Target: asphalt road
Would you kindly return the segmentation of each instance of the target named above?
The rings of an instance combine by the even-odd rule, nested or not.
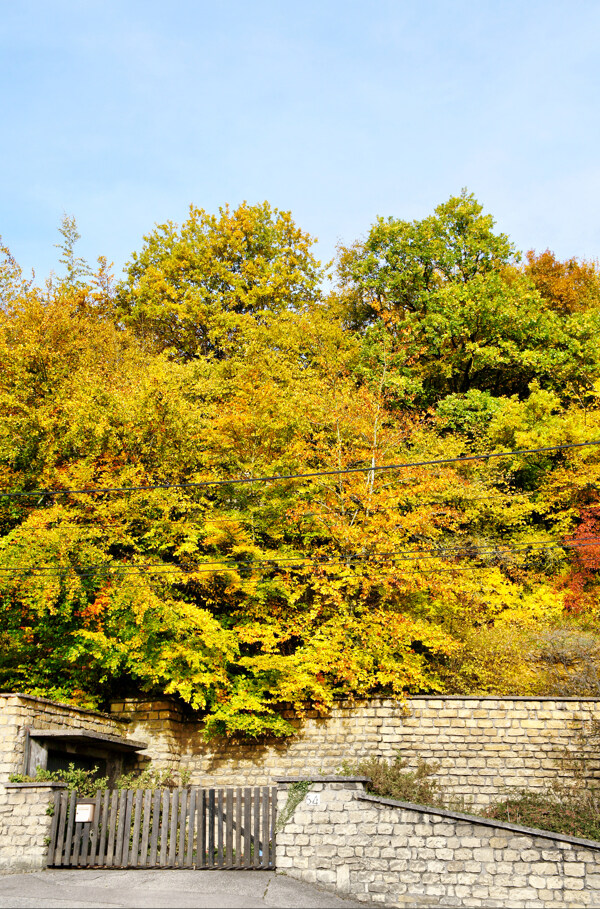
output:
[[[46,909],[120,909],[147,909],[180,909],[254,909],[260,907],[274,907],[278,909],[335,909],[348,909],[365,905],[355,901],[343,899],[320,889],[273,872],[168,870],[50,870],[33,873],[0,875],[0,909],[28,907]]]

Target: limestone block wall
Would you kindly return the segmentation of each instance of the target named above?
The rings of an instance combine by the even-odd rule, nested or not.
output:
[[[276,776],[301,773],[336,774],[344,761],[355,762],[370,755],[393,759],[398,753],[412,769],[421,758],[439,766],[437,774],[448,796],[463,798],[466,805],[484,806],[511,787],[542,789],[559,776],[566,778],[571,774],[561,762],[566,754],[587,758],[591,775],[600,776],[600,736],[580,737],[600,721],[600,699],[552,699],[468,697],[413,697],[404,702],[382,699],[355,703],[339,702],[325,718],[310,710],[302,719],[287,714],[296,732],[290,739],[258,742],[217,739],[205,741],[203,724],[171,700],[115,700],[108,715],[21,694],[0,694],[0,781],[23,771],[25,727],[54,728],[61,726],[123,736],[148,742],[148,748],[138,757],[141,767],[150,761],[156,769],[189,770],[192,785],[259,785],[272,783]]]
[[[0,872],[17,872],[41,870],[46,867],[49,840],[53,815],[48,813],[49,806],[53,804],[53,792],[64,787],[61,783],[16,784],[6,783],[0,787]]]
[[[143,741],[148,742],[148,747],[138,757],[140,770],[150,763],[154,769],[179,771],[182,766],[189,766],[186,759],[188,747],[202,747],[202,725],[198,723],[186,723],[181,708],[170,700],[153,700],[127,699],[111,702],[111,715],[119,722],[127,722],[127,736],[133,739],[137,739],[142,732],[144,736]],[[191,738],[195,740],[192,745]]]
[[[10,774],[24,772],[25,727],[48,728],[57,728],[63,726],[73,729],[89,730],[95,732],[122,735],[127,735],[127,724],[119,722],[117,718],[97,712],[73,707],[45,699],[17,693],[0,693],[0,781],[8,780]]]
[[[362,901],[401,907],[482,907],[526,909],[583,909],[600,905],[600,844],[465,815],[380,799],[365,794],[361,778],[315,781],[277,837],[277,868],[286,874]],[[294,780],[279,781],[279,816],[285,818],[285,809]]]
[[[381,699],[358,703],[339,703],[325,719],[312,711],[301,720],[287,714],[297,733],[290,739],[255,743],[226,740],[204,741],[202,723],[187,718],[168,700],[157,702],[130,700],[113,703],[114,716],[130,718],[129,736],[150,742],[144,756],[151,759],[155,767],[189,768],[193,785],[258,785],[271,783],[276,775],[301,773],[330,774],[338,772],[342,763],[371,755],[393,759],[397,753],[413,768],[421,758],[439,765],[438,777],[449,795],[466,799],[464,804],[485,805],[512,786],[540,789],[559,776],[569,777],[568,771],[558,765],[566,753],[588,757],[593,774],[600,774],[598,740],[578,741],[581,732],[589,731],[593,720],[600,721],[600,699],[574,699],[462,697],[412,697],[405,702]]]

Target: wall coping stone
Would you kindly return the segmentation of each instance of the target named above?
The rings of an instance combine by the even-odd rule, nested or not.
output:
[[[334,775],[324,776],[316,775],[311,777],[303,775],[304,776],[296,776],[274,777],[275,783],[284,784],[299,782],[324,783],[324,782],[331,783],[369,782],[371,778],[364,776],[342,776]]]
[[[22,789],[33,788],[60,789],[67,788],[68,783],[56,781],[41,781],[37,782],[3,782],[1,785],[8,789]]]
[[[577,845],[596,850],[600,850],[600,842],[557,833],[537,828],[532,828],[467,814],[384,798],[366,793],[359,793],[355,796],[358,800],[379,803],[385,805],[426,814],[432,814],[447,819],[464,821],[488,827],[497,828],[520,834],[537,836],[559,842],[564,842]]]
[[[574,697],[544,696],[523,696],[501,695],[461,695],[431,694],[424,694],[422,695],[411,695],[404,701],[398,703],[409,703],[415,700],[425,700],[429,699],[438,700],[463,700],[492,701],[528,701],[551,702],[600,702],[600,697]]]
[[[105,719],[109,719],[115,723],[116,717],[112,714],[79,707],[62,702],[26,694],[19,692],[8,692],[0,691],[0,698],[6,698],[13,697],[53,706],[58,706],[63,707],[68,710]],[[121,722],[129,722],[128,719],[121,720]]]
[[[419,700],[492,701],[528,701],[551,702],[600,702],[600,697],[564,696],[537,696],[533,695],[523,696],[500,694],[496,695],[482,694],[473,694],[453,695],[441,693],[408,694],[405,698],[379,697],[351,700],[341,698],[332,700],[332,708],[353,708],[375,704],[393,704],[400,707],[405,707],[413,701]],[[329,717],[330,709],[320,715],[324,718]]]

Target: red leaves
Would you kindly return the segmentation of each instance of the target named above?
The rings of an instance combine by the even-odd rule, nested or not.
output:
[[[600,567],[600,506],[590,506],[582,510],[581,522],[568,543],[574,555],[572,571],[564,583],[568,592],[565,599],[565,610],[574,614],[578,614],[596,606],[596,600],[589,589],[595,573]]]

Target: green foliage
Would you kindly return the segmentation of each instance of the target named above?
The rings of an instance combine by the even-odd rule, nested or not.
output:
[[[355,763],[345,762],[339,770],[345,775],[360,775],[370,778],[366,788],[375,795],[399,801],[480,815],[484,817],[518,825],[552,831],[557,833],[600,841],[600,786],[588,779],[580,761],[571,761],[574,778],[570,783],[555,781],[542,791],[516,790],[505,797],[498,799],[484,809],[474,809],[472,805],[465,805],[464,800],[449,797],[435,776],[439,766],[420,760],[415,771],[407,771],[405,762],[398,756],[391,762],[374,756]]]
[[[80,797],[93,797],[98,790],[106,790],[108,786],[108,777],[98,777],[98,767],[89,770],[77,769],[70,763],[67,770],[48,771],[42,768],[37,769],[34,777],[21,774],[10,774],[10,782],[31,782],[42,781],[66,783],[68,791],[76,791]],[[191,773],[188,769],[177,772],[170,770],[155,770],[150,768],[143,771],[132,771],[117,778],[115,785],[117,789],[133,790],[154,789],[174,789],[188,786]],[[47,813],[54,814],[54,805],[50,805]]]
[[[62,228],[67,279],[42,290],[25,281],[5,249],[0,279],[0,487],[28,494],[0,501],[0,686],[90,707],[104,707],[115,695],[169,695],[204,717],[206,736],[284,738],[308,706],[326,714],[336,699],[419,693],[596,693],[599,628],[600,454],[595,447],[383,472],[351,473],[269,483],[198,485],[208,481],[410,463],[600,439],[600,374],[595,273],[540,263],[522,268],[509,241],[466,192],[420,222],[378,220],[364,243],[340,253],[340,285],[324,300],[312,240],[285,214],[264,205],[224,209],[214,216],[195,208],[182,226],[164,225],[148,236],[116,292],[105,259],[91,276],[75,258],[76,225],[69,220]],[[125,487],[126,492],[47,496],[38,490]],[[568,637],[571,663],[557,658]]]
[[[556,833],[600,841],[600,788],[580,780],[570,785],[556,782],[543,792],[537,792],[522,790],[492,804],[483,813],[484,817],[520,825],[552,831]]]
[[[274,834],[278,834],[292,817],[296,809],[306,796],[312,785],[312,781],[305,781],[293,782],[288,788],[287,798],[286,803],[282,811],[278,813]]]
[[[339,270],[347,321],[361,331],[381,318],[419,376],[427,400],[437,401],[449,394],[466,394],[473,388],[497,396],[515,394],[524,396],[531,381],[536,378],[542,385],[569,394],[588,393],[599,373],[600,361],[595,341],[600,325],[597,307],[561,312],[549,308],[529,275],[515,267],[518,258],[506,235],[493,233],[494,221],[474,198],[463,191],[422,221],[408,222],[379,218],[364,243],[341,251]]]
[[[210,354],[223,355],[238,339],[249,319],[259,319],[263,312],[295,311],[318,298],[318,284],[323,272],[310,250],[314,240],[295,225],[289,213],[271,209],[268,203],[251,206],[245,202],[232,212],[227,205],[216,217],[191,205],[188,219],[180,228],[171,222],[158,226],[146,239],[141,254],[134,253],[128,268],[127,278],[118,292],[123,318],[145,337],[154,339],[160,349],[167,348],[173,356],[183,359]]]
[[[344,762],[340,771],[345,775],[358,775],[368,777],[367,791],[379,796],[405,802],[441,808],[449,808],[449,800],[444,794],[441,784],[435,777],[440,766],[420,760],[415,771],[407,770],[405,761],[398,755],[391,762],[374,756],[362,760],[356,763]]]
[[[76,791],[80,797],[93,797],[98,790],[105,790],[108,786],[108,777],[98,777],[98,767],[88,770],[76,768],[72,762],[66,770],[49,771],[43,768],[38,768],[34,777],[18,774],[12,774],[9,778],[11,782],[62,782],[67,784],[68,791]]]
[[[135,790],[152,789],[168,789],[173,790],[179,788],[186,787],[189,782],[190,772],[185,770],[178,772],[168,769],[162,771],[149,768],[142,771],[133,771],[127,774],[123,774],[116,780],[116,787],[119,789],[131,789]]]

